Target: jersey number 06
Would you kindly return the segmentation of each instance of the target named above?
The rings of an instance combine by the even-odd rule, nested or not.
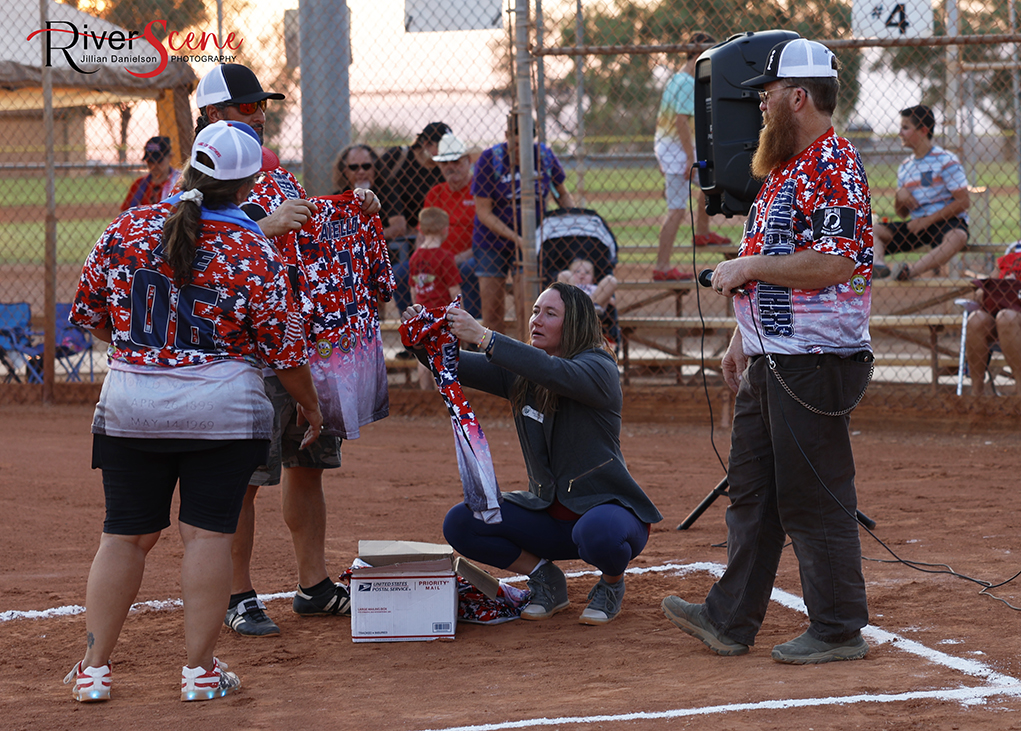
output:
[[[217,303],[219,296],[216,290],[189,284],[177,289],[168,277],[154,270],[140,269],[135,272],[131,288],[131,316],[130,333],[131,341],[140,345],[157,348],[167,347],[171,319],[177,320],[173,347],[179,350],[215,350],[214,321],[197,313],[202,304],[212,306]]]

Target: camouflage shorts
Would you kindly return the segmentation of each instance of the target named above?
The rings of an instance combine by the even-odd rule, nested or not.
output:
[[[251,477],[249,484],[259,486],[280,484],[282,467],[303,467],[325,469],[341,467],[341,437],[321,435],[318,440],[304,450],[298,449],[308,425],[297,426],[297,404],[275,376],[268,376],[264,378],[266,394],[274,406],[274,427],[270,447],[268,464],[260,466]]]

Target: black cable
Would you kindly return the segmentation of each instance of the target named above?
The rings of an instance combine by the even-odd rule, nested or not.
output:
[[[1006,600],[989,592],[989,590],[1011,583],[1021,575],[1021,570],[1005,581],[995,584],[989,581],[975,578],[958,572],[947,564],[922,562],[902,558],[849,510],[833,493],[821,477],[802,447],[792,427],[787,420],[781,397],[777,401],[781,417],[799,451],[823,489],[846,514],[854,520],[884,549],[892,556],[893,560],[868,558],[863,556],[862,560],[884,563],[899,563],[909,568],[925,573],[950,575],[979,585],[983,587],[979,593],[1001,602],[1015,611],[1021,611],[1021,607],[1015,606]],[[751,319],[763,353],[763,357],[767,357],[764,342],[753,312]],[[779,378],[767,361],[767,367],[779,385]],[[922,567],[944,567],[940,571]],[[755,304],[752,300],[749,307],[754,308]]]
[[[712,405],[711,397],[708,390],[706,371],[705,344],[706,331],[704,315],[701,304],[700,289],[696,279],[694,289],[696,296],[696,304],[702,329],[700,341],[700,367],[702,383],[710,418],[710,440],[712,448],[726,475],[728,469],[715,444],[715,418]],[[695,236],[695,216],[693,208],[693,199],[691,187],[691,179],[696,169],[700,167],[697,161],[691,164],[689,172],[688,203],[691,238],[691,269],[694,276],[697,271]],[[683,358],[683,347],[678,355]]]
[[[899,563],[907,567],[924,573],[937,574],[945,574],[969,581],[983,587],[979,593],[1001,602],[1015,611],[1021,611],[1021,607],[1015,606],[1006,600],[991,593],[990,590],[1006,585],[1021,577],[1021,570],[1005,581],[994,583],[959,573],[947,564],[922,562],[902,558],[845,506],[837,498],[822,479],[801,445],[783,410],[782,399],[778,399],[781,417],[799,451],[820,484],[829,496],[884,549],[892,556],[894,560],[869,558],[862,555],[862,560],[880,563]],[[697,307],[702,328],[700,347],[700,359],[703,389],[710,415],[710,439],[713,450],[727,475],[728,469],[716,447],[714,437],[715,420],[707,382],[705,360],[705,321],[701,305],[700,288],[696,283],[695,290]],[[691,261],[693,274],[697,271],[696,248],[694,244],[695,228],[693,202],[690,182],[693,174],[700,166],[697,161],[692,164],[689,173],[689,217],[692,240],[692,250]],[[766,352],[763,339],[753,312],[751,319],[764,357]],[[779,384],[779,379],[773,368],[769,369]],[[752,299],[749,306],[754,309],[756,303]],[[939,571],[928,567],[942,567]]]

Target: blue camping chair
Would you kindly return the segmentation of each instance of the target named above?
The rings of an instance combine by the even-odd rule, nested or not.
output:
[[[88,359],[90,382],[94,382],[93,337],[91,333],[70,323],[68,318],[71,310],[71,303],[56,303],[56,349],[55,353],[56,361],[65,371],[68,382],[82,382],[81,369],[86,359]]]
[[[43,345],[38,341],[41,334],[31,329],[31,308],[27,302],[0,303],[0,361],[6,369],[5,383],[23,382],[18,373],[23,364],[25,369],[25,381],[29,383],[42,383],[42,361]]]

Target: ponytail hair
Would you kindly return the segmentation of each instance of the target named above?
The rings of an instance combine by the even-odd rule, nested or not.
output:
[[[200,194],[181,199],[176,209],[166,220],[163,229],[163,243],[178,286],[189,283],[192,278],[192,267],[197,249],[197,242],[201,232],[201,208],[214,209],[223,208],[236,203],[237,192],[245,186],[249,186],[255,181],[255,175],[233,180],[218,180],[188,165],[181,174],[182,192],[196,191]],[[213,163],[204,152],[196,152],[198,162],[212,167]]]

